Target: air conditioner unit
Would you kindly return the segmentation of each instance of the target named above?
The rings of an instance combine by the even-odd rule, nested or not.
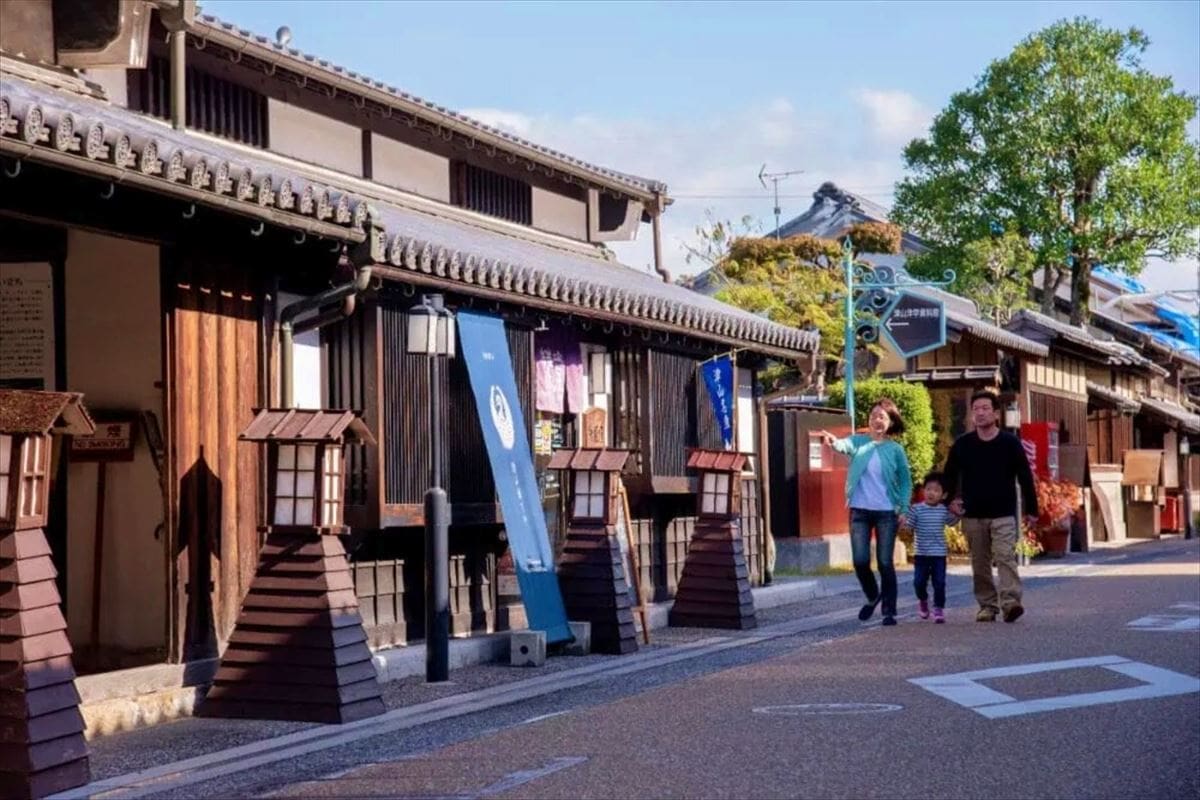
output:
[[[60,66],[79,68],[142,68],[146,66],[152,5],[146,0],[54,0],[54,33],[57,61]]]

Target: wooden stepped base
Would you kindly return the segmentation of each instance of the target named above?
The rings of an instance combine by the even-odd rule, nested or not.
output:
[[[751,629],[758,626],[741,535],[736,521],[700,518],[696,524],[673,605],[669,614],[669,625],[677,627],[704,627],[734,629]]]
[[[0,532],[0,798],[39,798],[89,783],[88,749],[83,734],[85,725],[79,710],[80,697],[75,687],[70,645],[55,580],[57,573],[51,560],[50,549],[41,528]]]
[[[199,710],[199,716],[343,723],[380,714],[385,711],[345,552],[336,536],[270,532],[260,554],[258,567],[212,685]]]
[[[633,613],[633,600],[627,579],[619,543],[613,530],[604,526],[584,527],[577,525],[569,528],[558,568],[559,580],[568,619],[591,622],[591,645],[594,652],[613,654],[634,653],[638,648]]]

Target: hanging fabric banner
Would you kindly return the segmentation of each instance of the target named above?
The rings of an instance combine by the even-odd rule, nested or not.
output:
[[[530,628],[545,631],[547,644],[572,640],[554,564],[525,424],[502,319],[465,311],[457,314],[459,335],[497,493],[503,514],[504,523]]]
[[[732,449],[734,436],[733,424],[734,406],[734,370],[732,356],[724,355],[704,363],[701,367],[705,383],[719,427],[725,449]]]

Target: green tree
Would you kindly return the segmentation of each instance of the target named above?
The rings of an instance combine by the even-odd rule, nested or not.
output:
[[[1200,147],[1187,137],[1187,125],[1197,112],[1197,98],[1175,90],[1170,79],[1146,72],[1139,60],[1150,42],[1140,30],[1108,30],[1092,19],[1063,20],[1025,39],[1007,57],[992,63],[973,88],[955,94],[933,123],[928,137],[912,141],[903,152],[909,174],[898,185],[893,220],[931,241],[934,251],[913,262],[913,270],[935,274],[945,267],[964,269],[967,246],[999,232],[1014,232],[1029,245],[1035,267],[1045,275],[1043,306],[1048,309],[1061,282],[1070,280],[1073,322],[1079,324],[1086,314],[1091,269],[1098,264],[1129,273],[1138,273],[1148,255],[1173,259],[1198,253],[1195,231],[1200,225]],[[964,284],[977,290],[987,281],[979,274],[964,277]]]
[[[1034,255],[1027,242],[1013,231],[1000,236],[969,242],[964,247],[959,271],[966,279],[957,281],[959,289],[976,301],[981,313],[998,325],[1004,326],[1018,310],[1030,306],[1028,289],[1033,278],[1035,268]]]
[[[874,377],[855,382],[856,403],[855,426],[857,430],[866,427],[871,408],[881,399],[890,399],[896,404],[906,425],[906,431],[897,439],[906,451],[915,487],[919,486],[934,465],[936,438],[931,397],[926,387],[918,383]],[[832,406],[845,408],[845,383],[839,382],[830,386],[828,403]]]

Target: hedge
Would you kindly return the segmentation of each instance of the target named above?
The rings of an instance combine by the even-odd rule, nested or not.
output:
[[[933,425],[932,401],[925,385],[874,377],[855,381],[855,403],[856,429],[865,427],[871,409],[876,402],[885,398],[891,399],[898,407],[906,425],[906,431],[899,439],[908,457],[915,487],[919,487],[924,478],[934,467],[936,438]],[[829,405],[845,407],[844,381],[829,386]]]

